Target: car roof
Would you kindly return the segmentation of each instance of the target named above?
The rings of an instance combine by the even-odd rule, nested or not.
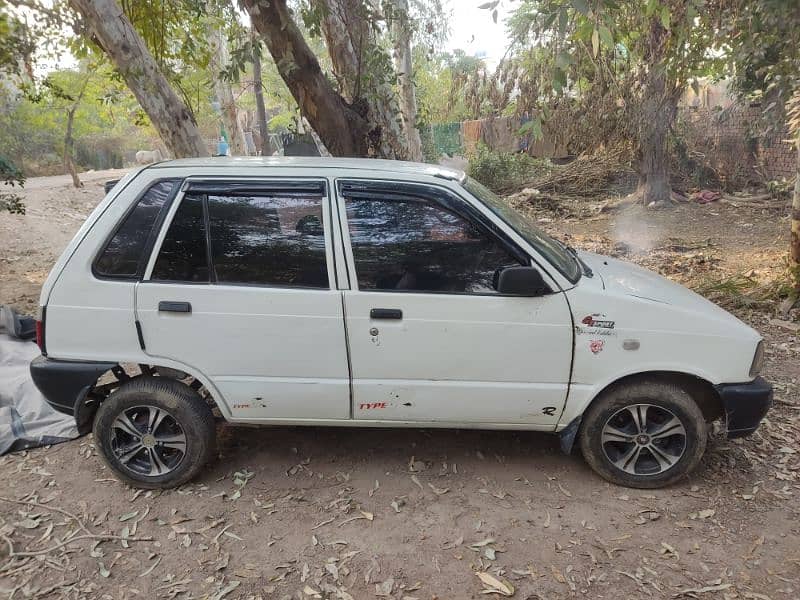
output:
[[[412,174],[433,176],[456,181],[462,181],[467,177],[463,171],[431,164],[394,160],[363,158],[294,157],[282,157],[278,156],[266,157],[223,157],[189,158],[164,161],[151,165],[149,169],[223,167],[240,168],[278,167],[285,168],[331,169],[382,172],[408,175]]]

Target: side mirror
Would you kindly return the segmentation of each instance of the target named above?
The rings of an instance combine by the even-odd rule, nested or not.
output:
[[[501,294],[530,297],[539,296],[552,293],[552,289],[544,280],[538,269],[534,267],[518,266],[504,268],[498,271],[495,276],[495,289]]]

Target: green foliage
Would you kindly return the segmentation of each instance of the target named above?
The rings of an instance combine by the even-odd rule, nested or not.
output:
[[[483,144],[479,144],[476,153],[470,157],[468,171],[471,176],[494,191],[499,192],[506,192],[520,187],[540,175],[550,171],[551,163],[546,159],[536,159],[524,153],[500,152],[492,150]]]
[[[456,50],[451,53],[427,53],[423,49],[415,48],[413,56],[418,107],[418,121],[423,124],[449,123],[474,118],[475,111],[468,108],[465,86],[470,75],[484,69],[484,63],[482,59],[469,56],[462,50]]]
[[[762,125],[766,130],[784,126],[785,105],[800,86],[800,3],[783,0],[726,0],[721,3],[720,25],[722,37],[726,40],[726,51],[725,56],[729,63],[729,70],[733,75],[733,88],[742,96],[762,103],[765,115]]]
[[[8,3],[4,0],[0,0],[0,73],[13,74],[19,74],[23,67],[29,60],[35,48],[35,44],[31,38],[29,29],[23,21],[9,11]]]
[[[0,181],[2,181],[3,185],[13,187],[17,185],[23,188],[25,180],[25,175],[5,157],[0,154]],[[0,193],[0,212],[7,211],[13,214],[25,214],[25,207],[20,196],[17,194],[4,191]]]
[[[73,128],[78,164],[87,168],[104,168],[121,163],[123,155],[144,148],[150,148],[155,134],[146,121],[135,98],[117,77],[109,64],[87,64],[83,69],[67,69],[50,72],[41,82],[25,86],[24,92],[12,86],[0,87],[0,105],[5,107],[0,113],[0,129],[3,133],[3,152],[13,157],[17,167],[30,175],[62,172],[64,141],[68,110],[74,105],[85,85],[83,96],[75,111]]]
[[[561,141],[571,143],[573,151],[580,152],[640,136],[640,129],[646,119],[639,111],[655,76],[665,80],[663,103],[665,117],[681,92],[699,76],[714,76],[722,72],[724,62],[715,47],[719,45],[716,24],[704,0],[651,0],[632,2],[612,0],[522,0],[507,22],[513,46],[517,90],[515,111],[539,115]]]

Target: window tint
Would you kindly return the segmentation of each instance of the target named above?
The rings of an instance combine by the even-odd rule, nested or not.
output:
[[[197,282],[208,282],[209,278],[205,224],[202,195],[186,194],[183,199],[171,223],[164,240],[151,277],[153,280]]]
[[[208,195],[208,202],[212,261],[217,282],[324,288],[329,287],[325,250],[325,242],[322,218],[322,197],[287,193],[241,196]]]
[[[359,287],[363,290],[397,290],[450,293],[495,293],[493,282],[496,271],[504,267],[521,264],[492,238],[465,219],[433,202],[413,200],[384,200],[376,196],[368,199],[356,198],[346,200],[349,229]]]
[[[94,270],[97,275],[104,277],[127,278],[135,277],[142,272],[147,258],[145,254],[148,247],[148,242],[154,226],[179,179],[161,181],[151,186],[142,196],[134,208],[126,217],[95,262]]]

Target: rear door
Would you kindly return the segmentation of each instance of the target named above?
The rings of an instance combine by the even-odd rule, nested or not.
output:
[[[343,292],[353,377],[354,419],[462,423],[555,425],[566,398],[572,353],[572,324],[568,303],[561,291],[539,297],[500,296],[494,289],[494,275],[505,266],[531,265],[531,259],[505,235],[500,227],[475,207],[442,187],[393,182],[350,181],[338,181],[338,202],[350,272],[351,290]]]
[[[158,239],[143,281],[136,288],[136,310],[147,354],[173,360],[205,374],[221,393],[234,420],[293,419],[345,419],[350,417],[349,377],[341,295],[332,284],[334,269],[330,230],[330,205],[325,181],[309,179],[279,180],[202,180],[187,180]]]

